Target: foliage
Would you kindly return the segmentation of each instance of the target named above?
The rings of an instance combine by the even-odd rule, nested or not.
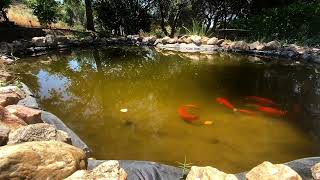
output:
[[[192,22],[192,27],[193,28],[189,29],[185,27],[184,28],[188,33],[190,35],[207,36],[208,37],[212,36],[212,33],[210,33],[211,29],[206,27],[205,25],[198,22],[194,20]]]
[[[85,26],[85,6],[82,0],[64,0],[62,11],[61,15],[62,13],[61,19],[62,21],[67,23],[70,26],[72,26],[76,28],[77,29],[82,29],[84,28],[80,26]]]
[[[288,40],[292,42],[300,42],[309,41],[313,44],[314,43],[320,43],[319,39],[320,35],[320,3],[295,3],[288,6],[284,8],[279,8],[263,9],[259,14],[245,18],[240,19],[232,22],[231,27],[238,28],[250,30],[250,38],[255,40],[258,39],[264,39],[269,40],[273,39]],[[316,42],[311,42],[313,41],[309,39],[313,39],[317,38]]]
[[[49,26],[51,23],[57,22],[58,19],[60,15],[60,5],[57,1],[53,0],[29,0],[28,3],[29,5],[32,9],[34,15],[37,16],[38,19],[41,25]]]
[[[99,25],[101,30],[107,31],[113,34],[119,35],[128,34],[137,34],[141,29],[144,31],[150,31],[151,21],[151,17],[147,9],[144,5],[143,1],[129,0],[120,0],[116,1],[110,0],[97,0],[94,4],[94,9],[95,9]]]

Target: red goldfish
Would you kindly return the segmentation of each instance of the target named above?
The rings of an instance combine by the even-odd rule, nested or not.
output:
[[[256,96],[246,96],[245,99],[250,100],[252,100],[256,102],[261,104],[272,105],[276,105],[276,103],[269,99]]]
[[[189,122],[194,121],[199,119],[199,116],[197,115],[193,115],[187,112],[186,108],[188,108],[199,109],[194,105],[188,104],[190,105],[187,105],[179,107],[178,112],[179,116],[184,120],[189,121]]]
[[[259,106],[261,107],[257,107],[257,110],[268,114],[270,115],[277,116],[283,116],[287,115],[287,111],[283,111],[275,108],[269,107]]]
[[[217,98],[216,97],[216,101],[220,104],[225,106],[225,107],[234,111],[237,111],[237,109],[227,100],[223,98],[219,98],[221,97]]]
[[[244,109],[238,109],[238,112],[249,115],[256,115],[256,113],[252,111]]]

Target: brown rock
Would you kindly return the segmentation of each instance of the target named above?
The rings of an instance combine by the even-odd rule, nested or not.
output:
[[[0,126],[3,126],[8,128],[13,131],[19,128],[27,125],[28,124],[21,119],[12,114],[5,108],[1,106],[0,107]]]
[[[207,166],[208,167],[202,167],[192,166],[190,171],[187,176],[186,180],[196,180],[194,179],[201,180],[238,180],[236,176],[232,174],[227,174],[215,168]]]
[[[207,45],[209,38],[207,37],[202,37],[201,40],[201,44]]]
[[[7,86],[3,87],[0,87],[0,94],[7,93],[14,93],[18,94],[21,98],[24,98],[25,96],[24,92],[19,88],[16,86]]]
[[[62,142],[54,141],[45,141],[43,142],[29,142],[13,145],[8,145],[0,147],[0,168],[1,170],[0,179],[62,179],[67,177],[74,173],[76,170],[86,169],[87,161],[85,154],[82,150],[75,147]]]
[[[114,160],[110,160],[112,161],[107,161],[101,164],[95,168],[91,171],[85,171],[81,170],[76,172],[66,179],[67,180],[102,180],[106,179],[111,180],[125,180],[127,177],[127,173],[123,170],[125,169],[120,168],[119,162]]]
[[[0,146],[8,144],[7,143],[9,134],[10,130],[10,129],[4,126],[0,126]]]
[[[217,45],[218,43],[218,41],[219,39],[215,37],[208,39],[207,44],[210,45]]]
[[[311,169],[312,175],[315,180],[320,180],[320,163],[318,163],[314,165]]]
[[[2,106],[6,106],[16,104],[22,99],[18,94],[13,92],[14,93],[4,93],[0,94],[0,105]]]
[[[201,45],[201,39],[203,39],[199,36],[197,35],[193,35],[190,37],[193,43],[197,45]]]
[[[22,119],[28,124],[42,123],[41,116],[41,110],[30,108],[20,105],[11,105],[6,107],[6,109],[11,113]]]
[[[10,132],[8,144],[16,144],[24,142],[39,141],[49,141],[51,140],[64,142],[70,144],[71,144],[71,140],[67,133],[63,131],[58,130],[52,125],[44,123],[39,123],[37,124],[33,124],[26,126],[20,128],[11,133]]]
[[[287,166],[282,164],[273,164],[269,162],[263,162],[263,163],[255,167],[249,172],[246,175],[246,179],[249,180],[302,180],[301,178],[294,170]]]
[[[281,43],[277,41],[272,41],[266,44],[265,45],[263,49],[261,50],[277,50],[281,48]]]

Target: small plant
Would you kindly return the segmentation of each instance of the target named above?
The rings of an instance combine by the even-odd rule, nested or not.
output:
[[[183,163],[179,162],[175,162],[179,165],[177,166],[182,169],[182,177],[179,179],[185,179],[185,176],[186,172],[190,171],[190,169],[192,165],[192,163],[187,163],[187,159],[185,155],[184,161]]]
[[[190,30],[187,28],[183,26],[183,28],[187,31],[188,35],[192,35],[205,36],[209,37],[212,36],[212,33],[210,33],[211,29],[206,27],[205,26],[205,25],[194,20],[192,20],[192,29]]]

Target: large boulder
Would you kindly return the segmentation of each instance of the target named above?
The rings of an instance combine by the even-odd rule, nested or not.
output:
[[[238,179],[235,175],[231,174],[228,174],[218,170],[218,169],[212,167],[206,166],[208,167],[202,167],[192,166],[190,171],[187,176],[186,180],[238,180]]]
[[[164,36],[161,40],[163,45],[164,44],[167,44],[168,42],[171,38],[167,36],[165,38]]]
[[[207,45],[209,38],[207,37],[202,37],[201,40],[201,44],[206,45]]]
[[[9,134],[8,144],[16,144],[24,142],[39,141],[51,141],[51,140],[64,142],[70,144],[71,144],[71,140],[67,133],[63,131],[59,130],[58,130],[52,125],[45,123],[37,123],[39,124],[34,124],[22,127]]]
[[[6,106],[16,104],[22,99],[18,94],[13,92],[14,93],[4,93],[0,94],[0,105],[2,106]]]
[[[7,86],[3,87],[0,87],[0,94],[7,93],[14,93],[18,94],[21,98],[24,98],[25,96],[24,92],[19,88],[16,86]]]
[[[5,145],[7,144],[8,140],[9,132],[10,134],[10,129],[4,126],[0,126],[0,146]]]
[[[16,116],[12,114],[5,108],[1,106],[0,107],[0,126],[3,126],[10,129],[12,131],[13,131],[19,128],[27,125],[27,123],[23,121],[23,120]]]
[[[31,124],[42,123],[43,121],[41,119],[41,110],[31,108],[20,105],[10,105],[5,108],[9,111],[9,112],[24,120],[27,124]]]
[[[255,167],[246,174],[246,179],[249,180],[302,180],[298,173],[296,172],[288,166],[281,164],[273,164],[269,162],[263,162],[263,163]]]
[[[230,48],[234,49],[245,50],[249,50],[249,45],[244,41],[235,41],[234,43],[233,41]]]
[[[320,180],[320,163],[318,163],[314,165],[311,169],[312,175],[315,180]]]
[[[148,36],[150,37],[146,37],[142,38],[142,43],[145,44],[149,45],[150,43],[150,45],[154,44],[157,39],[155,36]]]
[[[127,178],[127,174],[124,169],[121,168],[118,161],[112,160],[102,163],[91,171],[80,170],[71,175],[70,177],[66,178],[66,180],[102,180],[106,179],[111,180],[124,180]]]
[[[201,45],[201,39],[203,39],[199,36],[197,35],[193,35],[190,37],[193,43],[197,45]]]
[[[179,43],[184,43],[188,44],[192,43],[191,37],[185,35],[185,36],[180,37],[177,41]]]
[[[46,46],[56,46],[57,44],[57,43],[56,39],[54,35],[49,34],[45,36],[45,40]]]
[[[62,179],[67,177],[74,173],[76,170],[86,169],[87,164],[87,160],[85,154],[82,150],[75,147],[62,142],[56,141],[41,141],[39,142],[27,142],[19,144],[13,145],[8,145],[0,147],[0,179]]]

